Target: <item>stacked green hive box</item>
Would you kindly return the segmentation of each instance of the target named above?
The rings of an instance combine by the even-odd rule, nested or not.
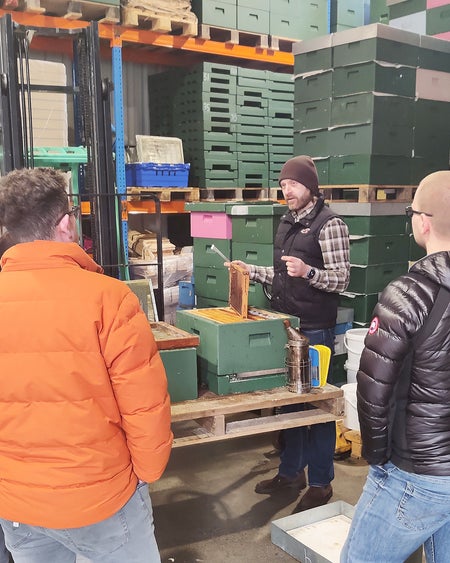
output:
[[[306,153],[329,164],[320,179],[322,184],[340,185],[347,184],[414,185],[429,172],[447,167],[450,142],[444,123],[448,123],[449,95],[442,87],[439,94],[433,84],[439,77],[444,85],[446,80],[439,73],[450,67],[450,50],[448,42],[415,34],[380,24],[366,26],[303,42],[294,48],[295,58],[294,149],[297,154]]]
[[[201,382],[214,392],[221,395],[280,387],[286,384],[285,365],[285,347],[287,343],[287,334],[282,320],[289,319],[293,327],[299,326],[297,318],[258,308],[257,312],[261,315],[260,320],[243,319],[236,316],[236,322],[221,322],[220,310],[205,310],[206,316],[201,310],[177,311],[176,327],[199,336],[200,344],[197,349],[198,363]]]
[[[340,303],[342,307],[350,307],[354,309],[354,322],[360,326],[369,323],[380,292],[394,279],[407,272],[410,258],[410,237],[408,231],[408,220],[405,215],[405,203],[387,203],[383,202],[375,203],[340,203],[336,202],[331,205],[333,210],[340,214],[348,226],[350,235],[350,258],[351,268],[349,285],[345,292],[341,294]]]
[[[358,27],[364,25],[364,3],[359,0],[330,0],[330,22],[331,32],[337,32],[352,28]]]
[[[195,236],[195,232],[191,231],[193,238],[193,258],[196,300],[198,307],[208,307],[212,306],[223,307],[228,305],[229,293],[229,276],[228,269],[223,266],[224,261],[217,253],[212,250],[213,245],[231,260],[241,260],[250,264],[262,266],[271,266],[273,262],[273,240],[281,217],[288,208],[284,205],[267,203],[263,201],[250,203],[241,201],[231,202],[190,202],[185,204],[185,209],[193,214],[201,212],[206,212],[212,215],[226,214],[232,224],[232,239],[221,239],[214,236],[214,229],[211,225],[210,237],[201,237]],[[249,305],[264,308],[270,308],[270,302],[261,284],[250,281],[248,300]]]
[[[218,28],[223,28],[262,35],[270,35],[274,37],[288,39],[305,39],[329,33],[328,0],[192,0],[192,10],[197,16],[200,24]]]
[[[293,82],[289,74],[205,62],[188,69],[178,69],[153,75],[149,79],[150,118],[152,133],[163,136],[175,136],[182,139],[186,162],[191,164],[189,182],[191,186],[218,188],[252,187],[269,187],[269,177],[275,182],[281,161],[292,156],[293,106]]]

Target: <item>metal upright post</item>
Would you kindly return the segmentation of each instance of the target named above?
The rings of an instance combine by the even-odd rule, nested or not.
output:
[[[121,277],[126,280],[130,279],[128,259],[128,221],[126,204],[125,154],[124,129],[123,98],[122,57],[121,41],[118,39],[113,39],[112,44],[112,75],[114,86],[113,100],[115,129],[115,156],[116,186],[119,197],[121,209],[122,250],[122,258]]]

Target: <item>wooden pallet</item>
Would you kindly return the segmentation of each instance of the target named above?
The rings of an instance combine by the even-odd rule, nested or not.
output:
[[[200,188],[172,188],[150,187],[127,187],[127,194],[134,197],[129,198],[133,201],[147,201],[151,198],[145,198],[145,194],[157,194],[161,202],[169,202],[177,200],[183,200],[187,202],[199,201],[200,197]]]
[[[301,42],[299,39],[293,39],[282,37],[275,36],[271,35],[270,38],[270,49],[273,50],[285,52],[292,53],[294,45]]]
[[[328,185],[320,186],[320,189],[326,199],[330,201],[354,201],[359,203],[378,202],[411,202],[413,198],[416,186],[392,185],[364,185],[355,184],[351,185]]]
[[[254,32],[248,32],[230,28],[219,27],[201,23],[198,26],[198,36],[200,39],[216,41],[236,45],[249,46],[264,49],[269,48],[269,36],[266,34],[261,34]]]
[[[200,188],[200,200],[209,201],[245,200],[247,201],[256,200],[269,200],[269,188],[229,188]]]
[[[120,6],[113,6],[107,3],[91,2],[87,0],[68,1],[52,0],[23,0],[23,10],[35,14],[43,14],[61,17],[71,20],[96,20],[105,23],[115,24],[120,22]]]
[[[285,388],[222,396],[218,396],[208,391],[198,399],[174,403],[171,408],[172,416],[172,428],[175,436],[174,447],[190,445],[264,433],[292,427],[303,426],[333,421],[342,418],[344,410],[343,390],[327,384],[326,386],[306,394],[298,394],[290,392]],[[307,404],[315,408],[294,413],[274,414],[274,408],[297,403]]]
[[[355,459],[361,459],[362,455],[362,446],[361,435],[359,431],[353,430],[349,430],[346,432],[344,432],[344,438],[351,443],[351,457]]]
[[[122,25],[130,27],[136,27],[145,28],[158,33],[177,33],[184,36],[196,36],[198,23],[196,15],[191,12],[179,15],[159,12],[149,8],[144,8],[140,9],[132,7],[122,7]]]

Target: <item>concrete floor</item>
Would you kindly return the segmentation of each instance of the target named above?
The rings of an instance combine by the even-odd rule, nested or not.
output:
[[[150,486],[155,518],[156,535],[163,563],[225,563],[294,562],[293,558],[270,541],[270,525],[273,520],[290,515],[298,500],[296,492],[288,489],[281,494],[272,496],[255,494],[254,490],[255,484],[262,479],[271,478],[277,471],[279,457],[269,455],[273,450],[269,433],[245,438],[238,438],[212,443],[173,449],[167,470],[160,481]],[[334,495],[330,502],[343,500],[353,505],[357,502],[367,475],[368,467],[364,461],[353,462],[349,459],[335,463]]]

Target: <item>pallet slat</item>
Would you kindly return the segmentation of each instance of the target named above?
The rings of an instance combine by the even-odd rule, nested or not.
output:
[[[167,13],[162,13],[150,7],[137,8],[135,7],[122,7],[122,25],[129,27],[135,27],[148,28],[152,31],[160,33],[170,33],[174,31],[179,31],[181,35],[190,36],[197,36],[197,16],[192,12],[179,15]]]
[[[209,392],[199,399],[172,404],[172,421],[175,438],[174,448],[195,443],[216,441],[241,436],[245,436],[287,428],[334,421],[342,418],[344,410],[343,391],[329,384],[322,388],[314,390],[310,393],[301,395],[290,392],[284,388],[233,395],[219,396]],[[274,414],[275,407],[297,403],[308,404],[316,408],[292,413]]]
[[[134,196],[130,199],[133,201],[140,201],[138,200],[146,201],[145,195],[150,193],[154,194],[158,194],[159,200],[162,202],[169,202],[177,200],[183,200],[188,202],[199,201],[200,197],[200,193],[199,188],[169,188],[147,187],[127,187],[127,195]]]
[[[243,200],[269,200],[269,188],[231,188],[200,188],[200,199],[207,201]]]

